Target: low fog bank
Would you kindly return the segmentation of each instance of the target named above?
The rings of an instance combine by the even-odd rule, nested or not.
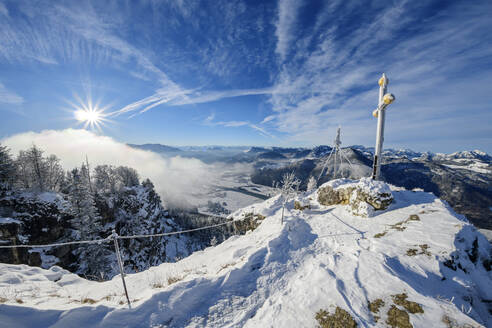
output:
[[[86,155],[92,168],[98,165],[106,164],[110,165],[131,167],[137,170],[141,179],[149,178],[154,184],[156,189],[166,206],[174,208],[189,208],[197,206],[200,200],[212,187],[217,185],[225,171],[248,171],[249,167],[242,165],[230,165],[220,164],[208,165],[197,159],[177,157],[165,158],[153,152],[132,148],[107,136],[100,136],[84,129],[67,129],[62,131],[46,130],[39,133],[29,132],[14,135],[1,140],[1,143],[11,149],[12,155],[17,156],[19,150],[26,150],[34,144],[43,150],[47,154],[54,154],[59,158],[64,169],[69,170],[84,163]]]

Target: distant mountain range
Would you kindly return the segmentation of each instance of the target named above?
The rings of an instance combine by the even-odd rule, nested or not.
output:
[[[326,145],[322,145],[311,148],[303,147],[273,147],[241,146],[221,146],[217,145],[203,146],[171,146],[159,144],[128,144],[129,147],[151,151],[165,155],[173,155],[177,153],[188,155],[202,156],[204,155],[199,153],[209,153],[208,158],[212,154],[216,153],[220,159],[220,154],[245,154],[250,157],[254,158],[258,156],[265,157],[291,158],[297,158],[310,157],[317,158],[325,156],[330,153],[332,147]],[[477,160],[487,162],[492,161],[492,156],[482,151],[478,150],[456,152],[451,154],[424,152],[418,152],[408,149],[385,149],[382,155],[394,158],[419,159],[448,160]],[[366,156],[374,154],[374,148],[360,145],[353,145],[343,148],[350,148],[359,151]]]
[[[383,151],[382,179],[392,184],[410,189],[419,188],[432,193],[448,202],[456,212],[463,214],[478,227],[492,230],[492,156],[479,150],[456,152],[451,154],[420,152],[407,149],[387,149]],[[203,147],[173,147],[156,144],[145,144],[143,145],[129,145],[135,148],[153,151],[164,156],[180,156],[197,158],[207,163],[223,162],[228,163],[250,163],[254,169],[251,178],[253,183],[270,186],[279,181],[284,173],[293,171],[301,182],[301,188],[306,188],[310,176],[319,177],[325,161],[332,149],[330,146],[323,145],[312,148],[248,147],[211,146]],[[344,154],[352,163],[343,162],[342,170],[345,177],[358,178],[371,175],[374,148],[357,145],[343,148]],[[328,165],[324,175],[318,180],[318,185],[333,178],[333,165]]]

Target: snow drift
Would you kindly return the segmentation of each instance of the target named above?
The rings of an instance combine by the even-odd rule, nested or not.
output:
[[[48,270],[20,265],[0,264],[0,321],[6,327],[65,327],[69,326],[104,327],[315,327],[316,319],[331,320],[333,314],[344,314],[360,327],[395,326],[395,320],[406,320],[408,327],[492,326],[491,304],[492,296],[491,245],[466,219],[455,214],[446,203],[427,193],[389,186],[394,199],[387,209],[368,220],[351,214],[347,205],[324,206],[318,203],[315,190],[298,196],[287,204],[285,223],[281,226],[280,219],[283,200],[278,196],[240,210],[232,214],[236,220],[254,213],[267,217],[256,229],[242,236],[233,236],[221,244],[195,253],[177,263],[166,263],[143,272],[127,275],[127,283],[134,309],[126,309],[120,277],[101,283],[88,281],[55,267]],[[302,210],[294,209],[294,201],[310,205]]]

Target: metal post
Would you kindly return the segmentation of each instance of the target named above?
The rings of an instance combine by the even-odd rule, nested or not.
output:
[[[128,305],[129,309],[131,309],[131,305],[128,294],[126,284],[124,277],[123,263],[122,261],[118,243],[118,235],[114,229],[112,231],[112,237],[114,242],[116,253],[117,258],[123,285]]]
[[[334,178],[336,179],[338,171],[340,171],[342,166],[341,155],[340,156],[341,151],[340,147],[341,143],[340,136],[340,132],[341,128],[339,126],[337,129],[337,133],[336,138],[334,143],[336,148],[336,150],[334,160]],[[340,160],[340,164],[338,170],[337,169],[337,154]],[[344,177],[342,176],[341,176],[342,178]]]
[[[383,146],[384,136],[385,112],[385,108],[383,108],[384,103],[383,98],[386,93],[388,81],[384,72],[379,82],[380,89],[379,90],[379,96],[378,107],[376,111],[378,120],[377,129],[376,143],[374,157],[372,179],[375,180],[379,179],[381,162],[381,154]]]

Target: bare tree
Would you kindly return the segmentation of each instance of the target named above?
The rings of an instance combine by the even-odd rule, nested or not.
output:
[[[34,185],[32,186],[41,192],[46,190],[46,186],[45,182],[46,174],[46,169],[44,164],[43,155],[43,151],[38,148],[33,144],[31,148],[27,152],[28,157],[31,163],[33,171]]]
[[[15,177],[15,166],[11,156],[10,155],[9,149],[5,146],[0,145],[0,188],[11,188]]]
[[[137,171],[135,169],[128,167],[121,166],[117,168],[116,169],[116,173],[119,175],[122,182],[125,187],[131,187],[139,185],[139,179]]]
[[[16,170],[16,187],[23,189],[30,189],[32,184],[32,168],[26,151],[20,151],[15,162]]]
[[[31,148],[25,151],[20,151],[16,161],[18,183],[21,188],[34,190],[42,192],[46,190],[46,180],[47,176],[45,159],[43,157],[43,151],[37,148],[34,144]]]
[[[64,177],[64,172],[60,164],[60,160],[55,155],[51,155],[47,157],[43,157],[43,151],[34,145],[31,148],[25,151],[20,151],[15,163],[16,167],[16,172],[15,183],[19,188],[33,190],[42,192],[45,191],[59,191]]]
[[[46,172],[46,186],[48,190],[55,191],[59,191],[62,181],[64,178],[64,172],[60,164],[60,160],[54,155],[50,155],[44,160],[44,164]]]
[[[281,194],[283,198],[282,215],[281,219],[281,223],[283,224],[284,212],[285,206],[288,200],[297,193],[299,188],[300,182],[300,180],[296,178],[294,172],[289,172],[291,173],[286,173],[282,176],[281,185]]]

